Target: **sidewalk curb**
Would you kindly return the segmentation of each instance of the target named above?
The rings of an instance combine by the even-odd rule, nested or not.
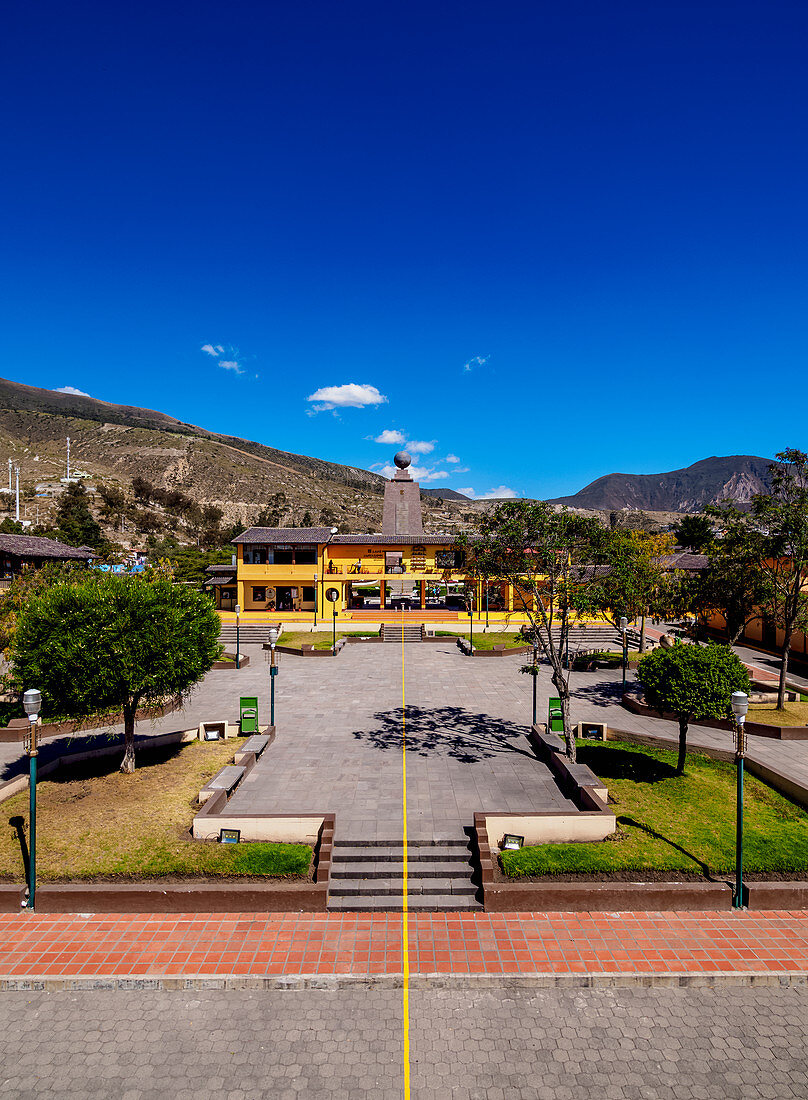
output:
[[[410,991],[447,990],[487,990],[598,989],[635,987],[712,988],[720,986],[749,987],[784,987],[808,985],[808,971],[727,971],[697,972],[625,972],[505,974],[458,974],[430,973],[411,975],[408,984]],[[100,977],[50,978],[46,977],[0,978],[0,992],[152,991],[243,990],[296,992],[310,990],[333,991],[350,988],[399,989],[403,987],[403,973],[377,975],[326,975],[254,976],[232,975],[208,976]]]

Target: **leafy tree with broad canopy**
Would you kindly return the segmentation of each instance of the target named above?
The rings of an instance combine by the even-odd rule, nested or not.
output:
[[[697,553],[705,552],[714,540],[714,529],[708,511],[708,515],[700,515],[692,514],[683,516],[682,520],[673,529],[680,546]]]
[[[744,665],[728,646],[712,643],[706,646],[678,642],[670,648],[661,647],[644,656],[638,665],[638,679],[642,686],[647,704],[661,713],[671,712],[676,715],[679,725],[679,737],[677,773],[683,775],[687,746],[688,723],[706,718],[723,718],[730,714],[730,695],[735,691],[749,692],[749,679]]]
[[[135,771],[134,733],[136,712],[141,704],[156,704],[173,695],[182,694],[202,678],[222,651],[218,639],[220,624],[210,597],[173,582],[169,573],[159,569],[132,576],[90,572],[69,581],[61,581],[33,593],[18,612],[12,648],[12,667],[15,681],[24,688],[39,687],[48,710],[80,719],[119,708],[123,711],[125,742],[121,771]]]
[[[764,608],[784,634],[781,647],[782,657],[778,690],[778,708],[784,708],[789,656],[795,631],[808,631],[808,454],[795,448],[789,448],[776,455],[777,462],[770,465],[771,493],[754,497],[751,508],[752,518],[765,536],[765,557],[760,566],[771,590]]]
[[[718,527],[719,535],[707,550],[708,567],[688,580],[688,591],[691,607],[702,615],[719,610],[725,621],[729,643],[735,645],[747,626],[761,616],[761,610],[771,601],[772,585],[762,565],[766,558],[766,541],[749,514],[728,503],[721,506],[709,506],[707,512]]]
[[[501,503],[493,511],[476,517],[477,531],[470,540],[466,535],[458,535],[457,546],[466,552],[469,574],[487,582],[495,579],[506,580],[513,586],[515,608],[524,613],[541,650],[550,665],[552,682],[561,701],[566,752],[573,761],[576,757],[576,745],[569,714],[569,672],[564,667],[564,654],[567,648],[570,622],[575,616],[582,575],[591,568],[602,537],[602,529],[597,520],[564,510],[556,510],[546,502],[516,500]],[[538,667],[532,663],[521,671],[537,676]]]
[[[590,562],[580,567],[581,586],[574,597],[578,613],[601,614],[618,628],[620,616],[625,615],[630,622],[641,618],[640,652],[645,650],[645,618],[649,614],[663,618],[677,609],[679,588],[674,574],[665,568],[665,556],[673,551],[672,540],[669,535],[617,529],[613,530],[601,529],[594,540]]]

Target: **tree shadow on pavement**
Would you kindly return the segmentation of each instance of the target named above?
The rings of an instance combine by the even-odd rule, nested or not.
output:
[[[572,689],[573,699],[585,701],[593,706],[602,707],[620,706],[623,693],[621,680],[615,681],[600,681],[588,684],[576,683]],[[627,684],[627,690],[634,686]]]
[[[400,752],[405,743],[407,751],[421,756],[444,755],[465,763],[473,763],[504,753],[515,753],[533,760],[537,759],[526,741],[527,728],[486,714],[469,712],[462,708],[450,706],[426,709],[415,706],[374,713],[375,728],[353,732],[353,738],[367,742],[379,750]]]

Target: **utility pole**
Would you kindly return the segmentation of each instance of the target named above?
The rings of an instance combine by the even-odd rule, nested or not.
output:
[[[16,521],[19,522],[20,518],[20,507],[19,484],[19,466],[15,466],[16,484]]]
[[[70,439],[71,438],[67,437],[67,479],[70,480]]]
[[[12,490],[12,459],[10,458],[8,459],[9,475],[9,492],[13,491]]]

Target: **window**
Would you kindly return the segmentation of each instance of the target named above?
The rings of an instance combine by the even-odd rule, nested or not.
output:
[[[265,546],[249,545],[245,545],[244,550],[244,564],[262,565],[267,563],[267,552]]]
[[[317,564],[317,549],[314,547],[298,547],[295,552],[295,564]]]
[[[452,550],[436,550],[435,557],[436,569],[455,569],[462,568],[465,563],[465,552]]]
[[[252,598],[254,602],[266,602],[266,586],[252,586]]]
[[[302,586],[302,600],[305,602],[315,602],[315,591],[314,587]]]

